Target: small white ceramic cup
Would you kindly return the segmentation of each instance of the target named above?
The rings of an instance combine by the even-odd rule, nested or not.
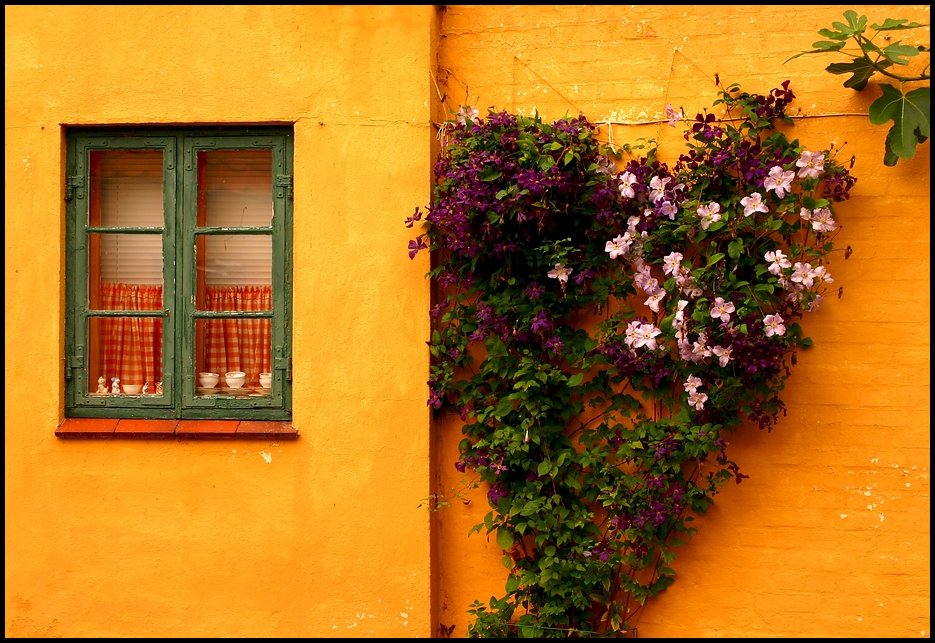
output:
[[[229,388],[242,388],[245,382],[246,374],[242,371],[233,371],[225,373],[225,380]]]
[[[199,372],[198,377],[199,385],[203,388],[214,388],[218,384],[219,378],[219,374],[210,372]]]
[[[271,373],[267,372],[259,373],[259,383],[262,388],[270,388],[271,384]]]

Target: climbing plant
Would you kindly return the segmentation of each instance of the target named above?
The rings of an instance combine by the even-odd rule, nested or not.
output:
[[[444,148],[434,168],[436,180],[430,205],[416,208],[405,224],[417,229],[408,253],[433,252],[430,277],[443,292],[431,310],[429,404],[436,413],[458,413],[463,431],[456,470],[474,474],[486,490],[489,511],[474,529],[497,539],[507,571],[502,595],[471,604],[470,637],[622,636],[632,632],[632,616],[644,602],[674,582],[674,549],[694,532],[693,518],[709,508],[720,485],[747,477],[728,453],[728,435],[745,426],[770,431],[785,411],[780,395],[798,352],[811,344],[799,322],[836,290],[829,265],[840,232],[834,205],[847,199],[856,180],[835,149],[809,149],[779,130],[793,127],[785,109],[795,97],[787,81],[764,95],[743,92],[738,85],[722,88],[713,106],[690,121],[668,106],[672,126],[684,126],[685,149],[671,165],[661,161],[657,150],[615,152],[599,140],[599,128],[584,116],[545,122],[540,117],[465,108],[442,126]]]
[[[920,54],[930,54],[930,45],[905,43],[901,40],[893,41],[890,32],[924,28],[929,25],[908,20],[887,18],[883,23],[868,25],[868,17],[848,9],[843,15],[845,22],[835,21],[831,29],[825,28],[818,32],[824,39],[813,43],[813,49],[801,52],[789,58],[786,62],[804,55],[836,53],[850,59],[846,62],[831,63],[825,68],[829,73],[849,76],[842,86],[858,91],[863,91],[876,76],[895,81],[897,86],[885,81],[877,83],[882,93],[869,107],[869,119],[872,124],[880,126],[892,121],[885,140],[884,161],[885,166],[895,166],[900,159],[907,160],[913,158],[917,146],[927,141],[930,135],[930,62],[926,62],[918,73],[906,71]],[[928,83],[919,88],[918,83]]]

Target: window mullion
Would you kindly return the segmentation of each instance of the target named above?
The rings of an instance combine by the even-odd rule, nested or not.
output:
[[[167,137],[164,176],[165,211],[164,252],[164,281],[166,285],[164,298],[165,314],[165,332],[163,338],[163,381],[164,393],[171,401],[177,417],[181,402],[180,397],[181,386],[176,375],[178,369],[180,348],[179,331],[183,316],[179,289],[179,233],[182,207],[180,198],[183,170],[178,137]]]
[[[177,295],[178,313],[175,326],[179,342],[179,357],[176,370],[178,376],[176,380],[180,388],[178,397],[183,418],[186,409],[202,407],[214,407],[213,399],[195,396],[196,376],[195,356],[200,345],[196,338],[194,317],[199,279],[196,263],[199,259],[196,250],[199,240],[195,232],[203,217],[204,202],[199,196],[199,167],[191,138],[184,137],[180,149],[180,179],[179,188],[181,196],[177,210],[178,241],[181,247],[175,256],[180,259],[176,273],[178,282]]]

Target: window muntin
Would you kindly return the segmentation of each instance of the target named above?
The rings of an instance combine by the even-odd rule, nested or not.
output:
[[[288,314],[291,300],[291,131],[256,130],[229,133],[167,132],[123,136],[113,132],[74,131],[68,136],[68,224],[66,413],[75,417],[142,417],[287,419],[291,402],[291,364]],[[220,383],[211,391],[199,386],[197,374],[205,369],[220,373]],[[224,375],[229,371],[244,371],[247,379],[241,389],[230,388]],[[260,381],[260,373],[270,373],[268,387]]]

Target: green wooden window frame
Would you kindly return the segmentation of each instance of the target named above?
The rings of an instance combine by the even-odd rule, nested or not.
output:
[[[234,128],[80,128],[66,131],[66,311],[65,372],[67,417],[286,420],[291,418],[292,393],[291,360],[293,165],[294,138],[292,128],[259,126]],[[213,317],[236,319],[271,318],[271,394],[256,397],[206,396],[196,395],[195,322]],[[196,274],[195,249],[197,237],[215,235],[266,235],[272,239],[272,311],[246,312],[196,310],[195,301]],[[163,395],[123,396],[97,396],[89,394],[89,379],[97,376],[88,372],[89,320],[107,317],[154,317],[162,322]],[[198,172],[196,161],[200,150],[269,149],[272,157],[272,218],[269,226],[213,227],[197,226]],[[89,216],[91,152],[102,150],[154,150],[162,152],[163,206],[164,222],[158,227],[117,227],[91,226]],[[159,235],[163,254],[163,310],[149,311],[90,309],[88,298],[89,278],[89,240],[92,235],[118,234]]]

